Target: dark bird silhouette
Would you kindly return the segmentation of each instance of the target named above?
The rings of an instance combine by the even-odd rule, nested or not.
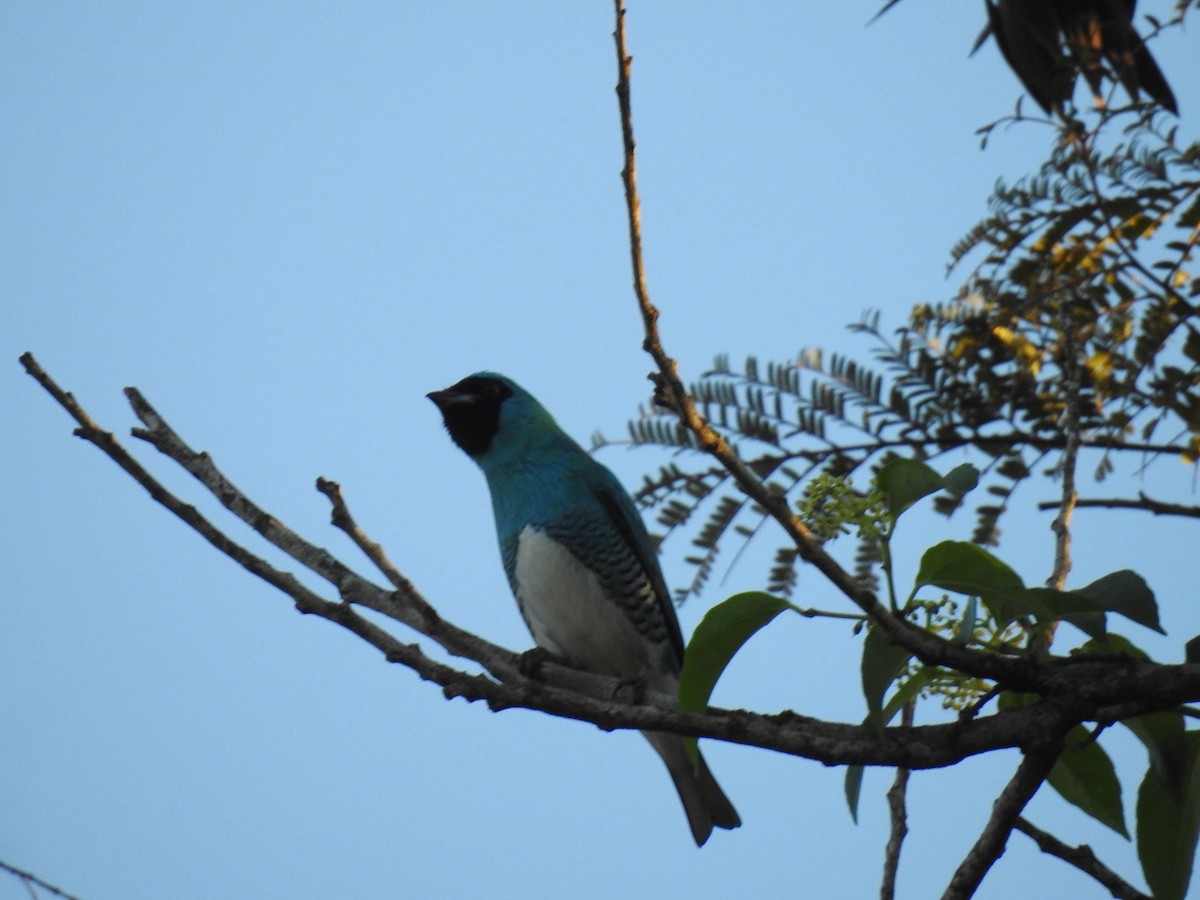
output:
[[[1176,99],[1163,74],[1133,24],[1137,0],[984,0],[988,22],[975,44],[972,54],[992,35],[1006,61],[1033,99],[1048,113],[1061,113],[1073,95],[1077,73],[1082,72],[1098,105],[1103,105],[1102,85],[1106,77],[1120,82],[1133,100],[1138,100],[1141,92],[1172,113],[1178,114]],[[892,8],[900,0],[888,0],[875,18]]]
[[[1135,102],[1142,91],[1170,112],[1178,114],[1177,103],[1170,86],[1133,25],[1136,0],[985,0],[989,23],[976,48],[986,39],[988,31],[994,36],[1004,58],[1035,101],[1048,113],[1061,111],[1074,92],[1076,73],[1081,71],[1098,105],[1103,105],[1102,85],[1105,77],[1116,77]]]

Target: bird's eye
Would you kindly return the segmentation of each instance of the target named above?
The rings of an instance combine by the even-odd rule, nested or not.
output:
[[[487,400],[499,402],[507,398],[511,393],[503,383],[492,379],[485,379],[480,382],[477,387],[478,396]]]
[[[468,402],[497,406],[510,396],[512,392],[502,381],[484,376],[469,376],[453,386],[452,390],[458,393],[462,399]]]

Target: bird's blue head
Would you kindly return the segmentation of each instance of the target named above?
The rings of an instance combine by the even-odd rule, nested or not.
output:
[[[441,411],[447,430],[456,444],[481,465],[509,457],[516,458],[538,445],[563,439],[569,440],[542,405],[530,394],[509,378],[492,372],[479,372],[463,379],[450,387],[427,395]]]

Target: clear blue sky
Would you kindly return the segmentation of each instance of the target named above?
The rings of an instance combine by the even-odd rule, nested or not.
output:
[[[519,650],[529,644],[501,573],[482,476],[448,440],[425,393],[484,367],[508,373],[536,392],[573,435],[619,434],[649,392],[627,262],[610,3],[75,3],[11,0],[0,8],[0,412],[4,420],[4,602],[0,610],[0,856],[89,900],[236,897],[869,897],[877,894],[890,773],[868,773],[859,826],[846,813],[839,769],[711,742],[705,753],[746,823],[696,851],[666,775],[640,738],[519,712],[496,715],[441,694],[241,571],[159,507],[99,452],[71,437],[69,420],[16,364],[27,349],[107,427],[124,436],[134,422],[120,389],[136,384],[193,446],[211,452],[228,476],[293,528],[358,564],[311,484],[319,474],[340,481],[359,519],[445,616]],[[974,129],[1010,111],[1020,87],[991,45],[966,58],[984,17],[980,2],[909,0],[868,28],[876,0],[830,4],[633,2],[629,17],[650,290],[663,311],[663,336],[690,378],[721,352],[787,360],[805,345],[867,353],[843,327],[874,307],[896,326],[915,301],[948,299],[947,249],[982,213],[993,180],[1030,170],[1050,136],[1036,127],[999,133],[982,153]],[[858,645],[841,626],[788,620],[755,641],[718,689],[716,703],[858,720]],[[913,777],[901,897],[939,894],[1016,761],[1011,753]],[[1126,629],[1152,652],[1171,660],[1197,628],[1193,583],[1174,568],[1195,545],[1194,531],[1135,516],[1079,516],[1077,584],[1124,565],[1140,569],[1158,592],[1172,641]],[[980,897],[1099,896],[1088,881],[1016,837]],[[1045,792],[1030,815],[1071,843],[1086,841],[1136,880],[1130,847]],[[1154,47],[1183,108],[1182,136],[1194,136],[1200,107],[1200,58],[1193,35],[1174,35]],[[1005,551],[1031,582],[1049,572],[1049,518],[1034,515]],[[128,440],[155,473],[255,548],[254,535],[222,514],[180,471]],[[689,633],[709,602],[760,583],[762,568],[745,564],[680,613]],[[661,457],[611,448],[601,457],[631,485]],[[1116,734],[1128,809],[1145,757]],[[802,602],[836,608],[842,601],[811,573],[802,580]],[[1148,476],[1189,492],[1188,475],[1169,462]],[[17,882],[0,878],[0,900],[27,896]],[[665,555],[668,576],[683,577],[678,546]],[[967,522],[932,525],[960,538]]]

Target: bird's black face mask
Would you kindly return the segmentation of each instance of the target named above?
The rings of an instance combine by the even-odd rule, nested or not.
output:
[[[487,452],[498,429],[501,405],[512,393],[511,389],[498,379],[472,375],[448,388],[427,394],[442,413],[445,425],[454,442],[471,457],[477,457]]]

